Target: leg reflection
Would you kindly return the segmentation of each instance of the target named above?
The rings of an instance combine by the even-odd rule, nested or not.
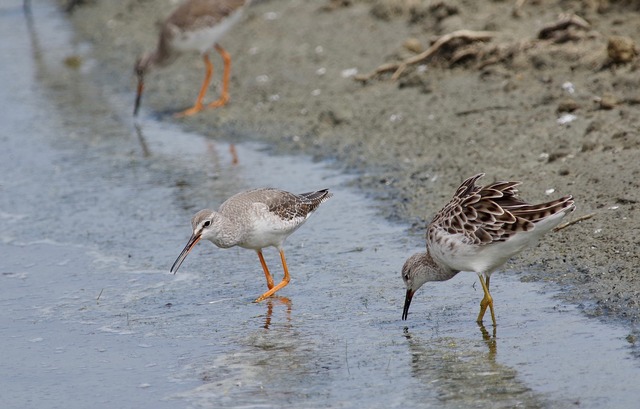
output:
[[[482,323],[478,323],[479,328],[481,332],[483,339],[489,350],[489,354],[488,356],[490,359],[495,361],[495,359],[497,352],[496,330],[496,326],[493,327],[491,336],[488,331]]]
[[[233,165],[237,165],[239,162],[239,157],[236,149],[235,144],[231,143],[229,149],[230,149],[231,159],[232,157],[231,164]]]
[[[286,305],[286,316],[287,322],[291,321],[292,304],[290,298],[274,295],[264,300],[267,307],[263,329],[269,329],[272,319],[274,304]]]

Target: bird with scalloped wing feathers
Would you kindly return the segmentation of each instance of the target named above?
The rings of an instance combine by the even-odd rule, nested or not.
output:
[[[532,246],[543,236],[559,224],[564,217],[575,209],[574,200],[570,195],[549,202],[538,204],[529,204],[518,197],[517,187],[521,182],[503,181],[483,186],[475,184],[485,174],[481,173],[465,180],[459,187],[453,197],[435,216],[428,226],[426,235],[427,251],[415,254],[406,261],[402,269],[402,279],[407,287],[402,319],[407,319],[410,304],[415,293],[426,282],[449,280],[461,271],[472,271],[478,274],[484,292],[477,321],[481,325],[486,309],[490,309],[493,325],[496,326],[493,299],[489,291],[490,278],[493,272],[503,265],[511,257]]]

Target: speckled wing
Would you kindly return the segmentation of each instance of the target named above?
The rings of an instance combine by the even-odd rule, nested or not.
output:
[[[267,204],[269,211],[277,215],[284,220],[288,221],[298,219],[304,220],[310,216],[318,207],[322,203],[327,200],[332,196],[327,189],[317,191],[299,194],[288,193],[280,190],[281,194],[274,196],[272,200]]]
[[[246,4],[249,0],[188,0],[182,4],[166,19],[166,26],[173,26],[181,30],[187,29],[193,31],[202,28],[209,27],[216,24]]]
[[[435,216],[428,229],[427,240],[432,241],[444,233],[454,235],[462,234],[468,244],[483,245],[507,240],[518,232],[533,230],[537,223],[551,216],[574,206],[572,196],[567,196],[550,202],[534,205],[527,203],[518,197],[518,192],[516,188],[521,182],[500,181],[483,187],[474,183],[485,174],[478,174],[464,181],[459,187],[451,201]]]
[[[286,221],[291,221],[293,226],[303,221],[313,213],[319,205],[331,197],[331,193],[327,189],[300,194],[295,194],[275,188],[259,188],[239,193],[233,196],[220,206],[219,212],[228,215],[239,215],[248,211],[251,212],[257,207],[263,207],[266,212],[279,218]]]

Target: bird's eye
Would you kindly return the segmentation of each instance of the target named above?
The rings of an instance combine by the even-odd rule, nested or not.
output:
[[[211,221],[208,220],[203,223],[203,227],[209,227],[211,225]]]

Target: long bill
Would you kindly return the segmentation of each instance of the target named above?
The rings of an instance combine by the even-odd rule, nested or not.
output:
[[[412,298],[415,292],[409,289],[408,289],[406,293],[405,301],[403,310],[402,319],[402,320],[406,320],[408,316],[409,307],[411,303]]]
[[[170,272],[175,274],[189,253],[195,245],[199,242],[201,238],[201,234],[197,234],[193,233],[188,242],[172,266]]]
[[[142,95],[144,88],[144,77],[142,74],[138,74],[138,81],[137,90],[134,108],[133,115],[137,116],[141,102]]]

